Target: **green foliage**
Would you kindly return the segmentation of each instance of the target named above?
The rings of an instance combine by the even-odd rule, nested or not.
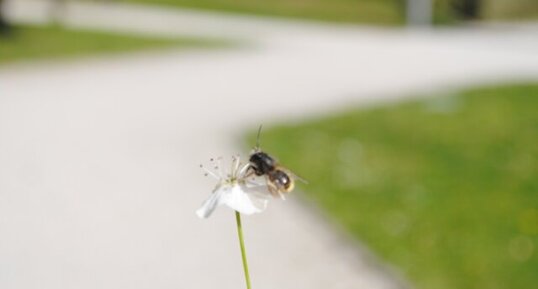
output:
[[[171,39],[144,37],[121,35],[110,33],[81,30],[73,30],[49,26],[44,27],[40,26],[15,26],[10,36],[0,39],[0,63],[26,60],[47,58],[68,57],[101,53],[110,53],[170,47],[206,47],[210,46],[223,45],[224,42],[212,41],[190,38]]]
[[[538,84],[529,84],[475,89],[449,95],[443,95],[369,109],[349,111],[336,116],[299,124],[285,124],[263,131],[262,148],[279,158],[286,165],[310,182],[303,189],[338,221],[387,261],[397,266],[420,289],[434,289],[533,288],[538,281]]]

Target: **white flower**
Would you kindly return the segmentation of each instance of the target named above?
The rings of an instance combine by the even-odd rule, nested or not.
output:
[[[225,205],[242,214],[248,215],[261,212],[265,210],[270,195],[265,184],[257,183],[249,179],[248,172],[249,164],[241,165],[239,157],[233,157],[231,171],[228,175],[224,173],[220,164],[220,159],[217,159],[218,163],[215,167],[215,171],[209,170],[202,166],[201,167],[207,174],[219,180],[211,195],[195,213],[201,218],[208,218],[217,207],[221,205]]]

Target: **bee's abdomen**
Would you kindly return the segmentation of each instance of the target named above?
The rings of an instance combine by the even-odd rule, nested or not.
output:
[[[272,172],[269,175],[270,180],[281,190],[288,192],[292,190],[294,186],[293,180],[288,176],[288,174],[281,170],[277,169]]]

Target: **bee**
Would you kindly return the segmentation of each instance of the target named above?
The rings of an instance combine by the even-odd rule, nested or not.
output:
[[[282,166],[271,156],[260,149],[259,142],[260,135],[262,126],[260,126],[258,132],[256,146],[251,154],[249,158],[249,170],[257,176],[265,176],[267,187],[269,191],[273,196],[283,198],[285,193],[289,193],[294,189],[295,185],[294,179],[297,179],[306,183],[303,179],[298,177],[288,169]]]

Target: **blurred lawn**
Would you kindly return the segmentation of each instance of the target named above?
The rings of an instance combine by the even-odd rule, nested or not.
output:
[[[482,16],[487,19],[513,20],[530,19],[538,19],[538,0],[486,0],[484,5],[484,9],[482,9]]]
[[[124,2],[135,2],[149,4],[161,4],[204,9],[228,11],[248,13],[264,15],[271,15],[289,17],[297,17],[309,19],[324,20],[340,22],[350,22],[380,24],[398,24],[403,23],[404,17],[401,1],[397,0],[284,0],[275,0],[271,1],[261,0],[124,0]]]
[[[353,23],[362,23],[380,25],[400,25],[405,23],[406,5],[406,0],[275,0],[271,1],[261,0],[121,0],[125,2],[131,2],[149,4],[161,4],[174,6],[255,14],[302,18],[316,20]],[[495,19],[518,20],[538,17],[538,0],[480,0],[479,16],[483,19]],[[462,3],[468,0],[433,0],[433,15],[435,23],[452,23],[463,17],[461,13]]]
[[[13,36],[6,38],[0,38],[0,64],[8,62],[36,59],[49,58],[68,57],[104,53],[110,53],[170,47],[207,47],[225,45],[223,41],[216,41],[192,38],[176,38],[172,39],[134,36],[130,36],[104,32],[81,30],[73,30],[64,28],[49,26],[15,26]]]
[[[279,157],[284,164],[307,179],[309,184],[302,188],[333,217],[387,261],[395,265],[420,289],[433,289],[536,288],[538,278],[538,84],[476,88],[454,94],[346,112],[340,115],[300,124],[287,124],[262,132],[262,148]]]

